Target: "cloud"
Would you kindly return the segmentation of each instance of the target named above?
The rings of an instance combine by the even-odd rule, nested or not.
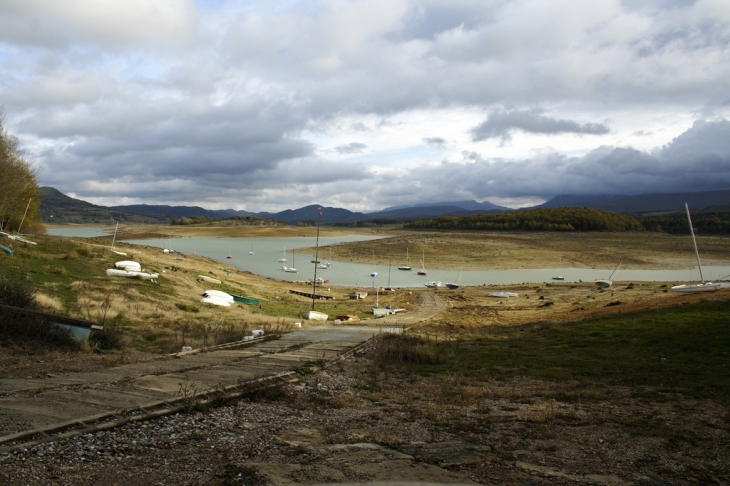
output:
[[[443,145],[446,143],[445,139],[438,137],[425,137],[421,140],[428,145],[436,145],[438,146]]]
[[[485,121],[471,129],[472,141],[481,141],[493,138],[500,138],[503,143],[512,140],[511,131],[520,130],[531,133],[552,135],[564,133],[603,135],[609,133],[608,127],[601,123],[587,123],[581,124],[571,120],[550,118],[542,115],[543,110],[514,110],[510,111],[495,111],[489,114]]]
[[[361,143],[353,142],[348,144],[335,147],[335,151],[336,151],[340,154],[351,154],[362,153],[367,147],[367,145]]]

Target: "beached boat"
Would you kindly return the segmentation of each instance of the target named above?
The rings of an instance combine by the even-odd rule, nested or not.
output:
[[[510,292],[496,291],[497,292],[493,292],[489,293],[489,296],[499,298],[503,298],[518,297],[517,293]]]
[[[202,275],[198,275],[198,277],[197,278],[206,282],[218,284],[221,284],[221,281],[217,279],[208,276]]]
[[[595,284],[600,287],[609,287],[611,286],[613,282],[612,278],[615,273],[621,265],[622,261],[620,261],[616,268],[614,270],[607,279],[599,279],[595,280]]]
[[[235,297],[225,292],[216,290],[209,290],[211,289],[205,291],[202,295],[204,297],[221,299],[226,301],[233,302]]]
[[[442,283],[439,281],[433,281],[429,282],[426,282],[424,285],[428,288],[437,288],[442,286]]]
[[[202,303],[212,304],[214,305],[226,307],[230,307],[233,302],[232,300],[230,301],[216,297],[204,297],[199,301]]]
[[[6,246],[0,244],[0,251],[1,251],[7,254],[12,255],[14,252],[14,250]]]
[[[328,314],[319,311],[313,310],[308,310],[301,313],[302,318],[310,320],[319,320],[326,321],[328,317]]]
[[[232,294],[230,294],[235,302],[241,303],[249,305],[260,305],[261,301],[258,299],[251,298],[249,297]]]
[[[456,282],[448,282],[444,285],[448,288],[454,290],[454,289],[458,289],[460,286],[460,282],[462,269],[460,268],[459,272],[457,276]]]
[[[115,262],[114,266],[117,268],[132,271],[141,271],[141,264],[136,261],[127,260]]]
[[[697,261],[699,270],[701,283],[695,284],[673,286],[671,290],[675,292],[684,294],[716,291],[725,286],[721,283],[705,282],[694,232],[687,203],[685,203],[685,207],[691,234]]]
[[[115,242],[118,228],[119,222],[117,222],[115,228],[115,232],[114,232],[112,244],[110,250],[114,253],[118,255],[125,256],[127,256],[127,253],[118,251],[114,249]]]
[[[144,272],[140,271],[128,270],[115,268],[113,269],[107,269],[106,272],[107,276],[113,276],[135,278],[135,277],[147,280],[155,279],[159,278],[159,274],[157,273]]]

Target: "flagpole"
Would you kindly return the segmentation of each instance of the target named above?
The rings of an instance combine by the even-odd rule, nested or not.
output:
[[[316,289],[317,277],[318,255],[318,249],[319,231],[320,223],[322,212],[321,206],[318,210],[317,229],[316,244],[314,264],[314,276],[312,286],[313,286],[312,293],[312,310],[316,309],[315,308]]]

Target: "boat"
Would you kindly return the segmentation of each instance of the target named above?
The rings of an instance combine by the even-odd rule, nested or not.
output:
[[[388,306],[381,308],[379,306],[379,287],[376,290],[376,306],[372,307],[372,311],[375,316],[383,316],[393,314],[395,313],[392,308]]]
[[[282,268],[285,272],[292,273],[297,273],[297,270],[294,266],[295,254],[292,250],[292,267],[287,267],[285,264]]]
[[[132,278],[137,277],[146,280],[150,280],[159,278],[159,273],[141,272],[143,271],[128,270],[115,268],[113,269],[107,269],[106,272],[107,276],[111,276],[128,277]]]
[[[114,266],[119,269],[122,269],[132,271],[141,271],[141,264],[136,261],[127,260],[121,261],[115,262]]]
[[[254,245],[251,245],[251,249],[248,254],[250,255],[254,255],[253,246]]]
[[[444,285],[448,288],[454,290],[454,289],[458,289],[460,286],[460,281],[462,268],[461,270],[461,267],[457,276],[456,283],[450,282],[452,283],[448,282]]]
[[[379,274],[375,271],[374,271],[370,273],[371,278],[372,277],[375,277]],[[374,249],[373,252],[373,257],[372,262],[373,266],[375,266],[374,253]]]
[[[328,314],[319,311],[313,310],[309,310],[301,313],[301,317],[305,319],[312,320],[319,320],[326,321],[328,317]]]
[[[600,287],[609,287],[611,286],[613,282],[612,278],[613,276],[620,266],[622,262],[622,259],[617,266],[607,279],[599,279],[595,280],[595,284]]]
[[[566,279],[562,276],[554,276],[553,278],[552,276],[552,280],[560,281],[564,281]]]
[[[424,264],[425,257],[425,253],[422,253],[421,263],[422,267],[422,269],[416,273],[419,275],[427,276],[427,273],[425,269],[425,262]]]
[[[221,284],[221,281],[217,279],[203,275],[198,275],[198,279],[205,281],[210,283]]]
[[[32,199],[33,198],[29,198],[29,201],[26,207],[24,214],[17,231],[17,235],[13,238],[14,240],[29,244],[36,245],[37,245],[37,243],[26,239],[22,237],[21,238],[20,231],[21,229]]]
[[[14,252],[14,250],[6,246],[0,244],[0,251],[2,251],[7,254],[12,255]]]
[[[499,298],[503,298],[518,297],[517,293],[510,292],[496,291],[497,292],[493,292],[489,293],[489,296]]]
[[[286,263],[287,261],[286,254],[286,250],[284,245],[283,254],[284,256],[278,260],[279,262]]]
[[[111,251],[116,254],[119,255],[123,256],[127,256],[127,253],[118,251],[114,249],[114,248],[119,222],[117,222],[115,228],[115,230],[111,247]]]
[[[428,288],[437,288],[442,286],[442,283],[439,281],[433,281],[429,282],[426,282],[424,285]]]
[[[215,305],[219,306],[230,307],[233,302],[232,300],[230,301],[217,297],[204,297],[199,301],[202,303],[206,303]]]
[[[359,300],[367,298],[368,292],[358,291],[349,295],[350,299]]]
[[[230,294],[235,302],[241,303],[249,305],[260,305],[261,301],[258,299],[251,298],[249,297],[232,294]]]
[[[724,287],[724,283],[705,282],[695,236],[687,203],[685,203],[685,207],[695,252],[699,270],[701,283],[699,284],[694,284],[673,286],[671,290],[678,293],[686,294],[716,291]]]
[[[409,271],[413,268],[410,265],[409,255],[408,250],[408,246],[407,248],[407,263],[403,265],[397,266],[398,270]]]
[[[225,301],[234,302],[234,297],[226,292],[215,290],[206,290],[202,295],[203,297],[220,299]]]
[[[229,244],[229,253],[227,257],[225,258],[230,259],[232,259],[233,258],[231,252],[231,247]]]
[[[310,284],[321,285],[327,284],[331,281],[328,279],[324,279],[320,277],[316,278],[317,279],[311,278],[306,282]]]

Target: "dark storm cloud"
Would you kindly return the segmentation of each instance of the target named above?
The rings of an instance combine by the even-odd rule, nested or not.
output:
[[[493,138],[500,138],[504,143],[512,139],[511,132],[515,130],[520,130],[531,133],[553,135],[563,133],[602,135],[609,133],[608,127],[601,123],[580,123],[570,120],[552,118],[542,115],[543,110],[514,110],[510,111],[495,111],[489,114],[486,120],[471,130],[472,138],[475,142]]]
[[[367,145],[361,143],[353,142],[348,144],[335,147],[335,151],[336,151],[340,154],[351,154],[362,153],[367,146]]]

